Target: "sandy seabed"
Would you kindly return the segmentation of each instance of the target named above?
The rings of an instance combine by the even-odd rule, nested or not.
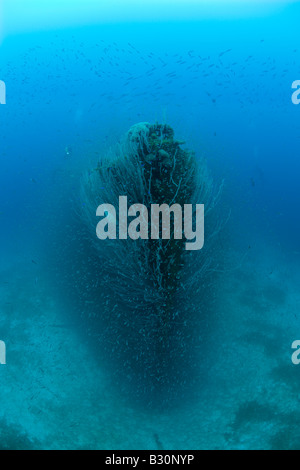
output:
[[[2,264],[0,274],[0,339],[5,341],[7,349],[7,365],[0,365],[0,449],[49,449],[160,450],[229,449],[300,449],[300,367],[292,364],[292,342],[300,338],[299,320],[300,294],[299,289],[300,273],[298,252],[285,257],[262,246],[261,252],[246,258],[240,266],[222,274],[217,305],[208,347],[203,360],[208,375],[202,386],[195,394],[197,398],[165,412],[137,408],[118,392],[93,356],[88,346],[70,322],[65,320],[64,307],[48,287],[42,273],[34,266],[11,261]]]

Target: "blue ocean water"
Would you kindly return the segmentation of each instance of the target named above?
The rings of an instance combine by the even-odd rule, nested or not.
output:
[[[2,14],[3,32],[0,60],[0,78],[6,84],[6,104],[0,106],[0,182],[1,194],[0,217],[0,338],[7,346],[7,364],[1,366],[0,448],[190,449],[300,449],[300,434],[298,430],[300,367],[292,363],[292,342],[299,339],[300,222],[298,218],[300,201],[299,181],[300,107],[292,103],[292,82],[300,80],[298,35],[300,2],[278,2],[245,12],[240,4],[207,7],[203,10],[170,14],[171,6],[161,11],[156,3],[138,18],[131,2],[125,16],[116,8],[105,21],[87,14],[93,3],[84,5],[77,20],[67,1],[63,12],[54,1],[52,10],[33,5],[34,18],[19,1],[4,1]],[[225,184],[218,203],[218,217],[228,220],[215,248],[217,261],[209,316],[204,312],[203,299],[199,297],[199,316],[205,318],[205,328],[197,333],[201,340],[188,357],[200,376],[186,385],[181,396],[179,379],[163,391],[162,408],[153,404],[150,391],[139,402],[134,395],[135,383],[127,385],[125,365],[110,360],[119,344],[113,333],[109,337],[89,319],[96,313],[101,318],[102,306],[92,292],[103,287],[101,260],[95,265],[92,244],[82,232],[79,211],[86,203],[80,192],[80,179],[134,124],[145,121],[167,123],[197,156],[204,157],[216,185]],[[172,400],[176,388],[181,399]]]

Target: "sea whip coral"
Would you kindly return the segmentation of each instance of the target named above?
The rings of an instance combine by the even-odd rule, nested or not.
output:
[[[208,286],[208,277],[214,261],[214,237],[220,231],[214,209],[217,198],[205,162],[197,159],[193,153],[182,148],[183,142],[174,139],[174,131],[169,125],[140,123],[130,128],[123,143],[119,144],[100,160],[96,168],[86,174],[82,182],[83,219],[91,234],[90,240],[98,254],[102,267],[98,282],[103,292],[103,303],[99,307],[99,316],[105,319],[112,348],[124,375],[131,380],[135,389],[145,393],[167,387],[183,379],[182,362],[191,361],[191,346],[193,342],[196,316],[201,316],[201,299],[204,291]],[[99,205],[106,203],[118,206],[120,196],[127,196],[129,206],[138,202],[149,208],[151,204],[205,204],[205,247],[200,252],[189,252],[184,249],[185,241],[172,238],[168,240],[137,240],[133,243],[127,239],[110,240],[100,243],[96,236],[96,210]]]

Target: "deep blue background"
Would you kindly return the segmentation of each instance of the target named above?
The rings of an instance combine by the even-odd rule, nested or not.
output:
[[[25,245],[38,245],[51,227],[56,233],[55,215],[58,211],[71,209],[78,197],[79,173],[110,144],[114,144],[131,125],[139,121],[167,120],[197,153],[205,156],[217,183],[225,178],[224,205],[232,210],[231,225],[233,247],[243,247],[268,236],[270,243],[292,256],[299,251],[299,174],[300,108],[291,103],[291,83],[300,77],[299,63],[300,53],[297,37],[300,9],[297,3],[263,17],[230,19],[206,19],[202,21],[144,22],[90,25],[81,27],[8,34],[1,47],[0,70],[7,87],[7,105],[0,107],[0,130],[1,246],[4,257],[10,252],[23,256]],[[61,198],[59,207],[54,207],[57,195]],[[71,150],[71,156],[66,156],[66,147]]]

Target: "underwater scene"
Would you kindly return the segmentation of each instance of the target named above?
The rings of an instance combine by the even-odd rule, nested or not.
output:
[[[0,450],[150,450],[154,451],[215,450],[300,450],[300,47],[299,43],[300,1],[182,0],[1,0],[0,11],[0,315]]]

